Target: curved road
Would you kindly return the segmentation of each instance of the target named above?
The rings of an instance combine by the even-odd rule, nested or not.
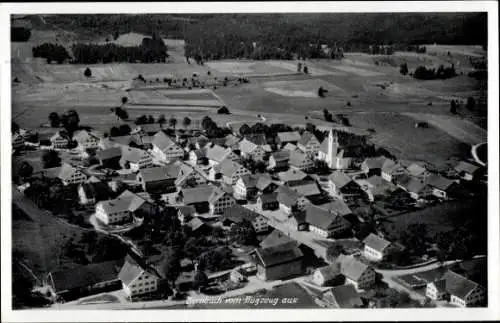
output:
[[[472,147],[471,152],[474,159],[477,163],[484,167],[486,166],[486,163],[480,160],[477,154],[477,150],[480,146],[485,145],[488,143],[486,142],[482,142],[484,143],[477,144]]]

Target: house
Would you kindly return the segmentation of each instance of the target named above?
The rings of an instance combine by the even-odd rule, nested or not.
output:
[[[285,145],[289,143],[293,144],[297,144],[301,137],[298,131],[290,131],[286,132],[281,132],[277,133],[276,139],[276,143],[279,145]]]
[[[314,134],[310,132],[306,131],[305,131],[297,143],[297,147],[304,153],[310,155],[315,155],[318,151],[320,147],[320,143]]]
[[[132,258],[130,255],[127,255],[125,262],[118,275],[118,279],[121,281],[123,290],[129,299],[133,298],[135,296],[158,291],[159,284],[163,277],[153,268],[147,265],[141,260]]]
[[[355,288],[363,290],[368,288],[374,284],[376,279],[376,273],[374,269],[370,266],[351,256],[340,255],[337,260],[340,264],[341,272],[345,277],[348,284],[352,284]]]
[[[298,149],[299,148],[295,145],[291,143],[288,143],[284,146],[283,146],[282,150],[294,151]]]
[[[291,213],[298,212],[304,210],[306,205],[310,203],[305,197],[300,195],[288,187],[284,186],[280,186],[277,190],[278,197],[277,197],[279,204],[279,208],[288,215],[293,214]]]
[[[102,149],[106,149],[114,147],[121,147],[119,148],[130,146],[128,145],[135,144],[136,146],[140,146],[141,144],[140,138],[137,137],[139,136],[129,135],[125,135],[123,136],[117,136],[105,138],[101,138],[99,143],[99,147]]]
[[[310,204],[305,207],[306,217],[306,221],[309,226],[309,230],[325,238],[329,238],[337,235],[342,233],[346,231],[350,228],[350,223],[343,217],[335,213]]]
[[[67,148],[69,143],[69,139],[68,135],[64,132],[60,131],[57,131],[50,139],[53,148],[64,149],[62,148]]]
[[[190,205],[193,206],[198,214],[204,214],[210,212],[211,215],[215,215],[222,214],[225,209],[232,206],[236,203],[235,199],[228,193],[217,187],[210,185],[201,185],[193,188],[184,188],[179,191],[178,196],[178,200],[186,205]]]
[[[257,204],[260,205],[261,209],[264,210],[274,210],[279,209],[279,206],[278,195],[275,191],[271,193],[265,193],[258,197]]]
[[[306,171],[313,168],[314,166],[314,162],[309,156],[309,155],[299,150],[295,150],[297,151],[292,151],[290,154],[289,165],[294,168],[297,169],[301,170]]]
[[[189,151],[188,155],[188,159],[190,163],[194,165],[201,164],[208,164],[208,160],[206,156],[206,153],[204,149],[195,149],[197,150],[193,150]]]
[[[80,131],[76,131],[73,135],[73,139],[77,142],[78,146],[77,146],[80,150],[84,151],[87,149],[97,149],[99,146],[100,138],[95,134],[86,130],[78,130]]]
[[[263,173],[265,174],[259,174],[257,178],[256,187],[259,192],[259,193],[263,194],[270,193],[274,192],[278,186],[272,179],[270,175],[267,173]]]
[[[119,271],[122,261],[109,261],[79,266],[75,268],[52,272],[47,275],[46,280],[47,285],[51,288],[53,293],[67,301],[68,301],[93,294],[120,289],[120,283],[117,275]]]
[[[108,186],[104,182],[90,183],[86,182],[79,185],[78,188],[79,202],[83,205],[95,204],[98,201],[103,200],[108,198]]]
[[[457,184],[452,180],[448,179],[436,174],[433,174],[428,177],[427,176],[426,184],[431,187],[433,195],[439,198],[445,199],[449,197],[448,196],[447,192],[451,187],[453,184]]]
[[[476,175],[479,168],[478,166],[474,165],[464,161],[460,161],[457,166],[454,167],[454,169],[463,180],[469,181],[473,180]]]
[[[294,246],[298,246],[300,244],[279,230],[273,230],[267,237],[260,242],[260,247],[264,249],[267,248],[285,244],[290,244]]]
[[[434,300],[449,299],[449,303],[460,307],[470,307],[484,304],[486,296],[486,289],[480,285],[470,280],[465,277],[450,270],[448,270],[441,278],[436,281],[427,284],[426,291],[426,296]]]
[[[205,156],[208,160],[209,165],[217,165],[221,163],[227,159],[236,162],[240,162],[240,157],[229,148],[225,148],[219,145],[208,144],[210,145],[204,148],[205,152]]]
[[[244,221],[249,221],[252,225],[257,233],[267,232],[269,229],[268,222],[266,218],[258,213],[250,210],[238,204],[235,204],[225,209],[221,218],[222,224],[226,227],[230,227],[233,225],[242,223]]]
[[[192,219],[188,221],[185,225],[190,228],[193,235],[200,236],[208,234],[210,231],[210,227],[197,217],[193,217]]]
[[[424,179],[428,177],[431,173],[420,163],[412,163],[406,167],[406,173],[413,177],[421,179]]]
[[[216,188],[211,196],[209,200],[209,206],[211,215],[218,215],[223,214],[224,210],[236,204],[236,200],[233,197],[231,193],[226,192],[220,188]]]
[[[25,139],[18,133],[14,133],[12,136],[12,148],[14,149],[18,149],[23,147],[25,143]]]
[[[424,180],[407,175],[403,174],[397,178],[397,186],[404,190],[404,191],[408,192],[413,199],[417,200],[430,194],[430,188]]]
[[[127,190],[115,199],[103,201],[96,204],[96,211],[95,215],[97,219],[106,225],[126,223],[132,221],[132,215],[143,215],[151,214],[153,209],[153,205],[145,199]]]
[[[340,265],[337,263],[335,263],[330,265],[318,268],[313,272],[312,279],[313,283],[319,286],[332,286],[342,284],[344,281],[344,277],[340,271]]]
[[[391,242],[384,239],[372,233],[370,233],[364,240],[364,256],[368,259],[372,261],[381,261],[385,259],[390,254],[391,248]]]
[[[86,175],[76,168],[66,163],[63,163],[59,170],[57,177],[58,178],[62,181],[63,185],[66,185],[83,183],[86,181],[87,177]]]
[[[238,137],[232,134],[228,134],[225,138],[224,136],[224,146],[229,148],[232,150],[238,149],[238,145],[241,139]]]
[[[345,216],[352,214],[352,210],[349,207],[342,199],[335,199],[324,204],[322,204],[316,205],[319,207],[325,209],[329,211],[337,214],[344,217]]]
[[[405,168],[399,163],[393,161],[389,159],[387,159],[382,166],[381,173],[381,177],[385,180],[389,182],[392,182],[395,177],[401,175],[405,173]]]
[[[235,198],[242,200],[253,199],[257,196],[258,191],[257,186],[257,182],[260,175],[252,174],[248,174],[240,177],[237,181],[234,187],[234,194]]]
[[[137,180],[141,185],[144,191],[150,193],[162,194],[176,192],[176,187],[175,182],[177,177],[176,173],[171,172],[171,167],[164,166],[162,167],[158,167],[144,168],[140,169],[137,175]]]
[[[133,171],[139,171],[139,169],[147,168],[153,166],[152,157],[145,151],[137,148],[127,147],[122,147],[122,155],[120,161],[120,165],[124,168],[129,168]]]
[[[295,181],[286,183],[285,186],[286,186],[300,195],[305,197],[311,201],[315,201],[316,199],[322,195],[321,191],[318,186],[318,184],[313,180],[304,179],[304,180]]]
[[[358,183],[349,176],[343,172],[339,171],[334,171],[328,177],[328,190],[329,194],[335,197],[340,196],[359,195],[362,190]]]
[[[281,172],[277,174],[278,178],[282,184],[293,181],[302,180],[309,176],[308,175],[302,171],[298,169],[293,169],[293,168],[283,172]]]
[[[157,123],[154,123],[150,124],[145,124],[139,125],[133,129],[132,128],[131,134],[137,134],[142,136],[149,135],[153,135],[161,131],[162,129],[161,124]]]
[[[264,157],[269,151],[269,150],[265,148],[264,149],[265,145],[258,145],[245,138],[240,142],[239,143],[239,149],[242,157],[246,158],[250,158],[256,161],[262,161]]]
[[[297,211],[290,214],[288,214],[288,216],[286,220],[286,225],[295,231],[308,231],[309,229],[309,225],[307,221],[306,220],[306,212],[302,210],[303,211]]]
[[[255,145],[262,146],[267,145],[267,142],[266,137],[264,133],[256,133],[252,134],[247,134],[243,136],[244,138],[245,139],[255,144]]]
[[[274,280],[278,280],[302,274],[304,270],[303,259],[303,253],[298,247],[287,244],[280,245],[266,248],[259,248],[252,252],[251,254],[257,266],[257,278],[265,281]]]
[[[361,165],[361,170],[368,176],[376,175],[381,176],[382,168],[384,168],[384,165],[388,165],[387,168],[395,162],[389,159],[384,156],[378,156],[380,157],[376,157],[366,158]]]
[[[196,211],[195,207],[191,205],[185,205],[187,206],[182,205],[184,206],[179,206],[177,207],[178,213],[177,211],[177,216],[181,224],[184,225],[188,222],[194,217],[196,216]]]
[[[153,154],[161,160],[165,162],[169,162],[176,159],[182,159],[184,155],[184,150],[179,146],[168,136],[162,131],[155,134],[152,142],[153,150]]]
[[[212,180],[216,180],[217,174],[221,174],[222,178],[224,182],[230,185],[235,185],[237,181],[241,176],[250,174],[250,171],[244,167],[240,164],[229,159],[226,159],[219,164],[212,167],[209,176]]]
[[[96,155],[99,161],[103,168],[119,169],[120,167],[120,161],[122,153],[122,149],[118,147],[111,147],[106,149],[97,151]]]
[[[368,197],[369,201],[374,201],[376,196],[377,197],[389,195],[397,189],[397,186],[391,182],[384,180],[381,176],[373,175],[365,180],[363,179],[357,180],[357,183],[361,186],[365,193]]]
[[[289,164],[290,156],[290,151],[286,150],[283,150],[272,153],[271,154],[269,158],[269,162],[268,169],[273,169],[273,170],[277,169],[281,169],[288,168]]]
[[[334,308],[361,308],[365,306],[360,296],[352,285],[343,285],[334,287],[323,294],[323,298]]]

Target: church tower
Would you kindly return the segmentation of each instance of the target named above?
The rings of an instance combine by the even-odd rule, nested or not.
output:
[[[329,131],[328,140],[328,149],[327,153],[326,160],[327,165],[331,168],[335,168],[337,164],[337,160],[338,150],[339,147],[337,135],[333,133],[333,129]]]

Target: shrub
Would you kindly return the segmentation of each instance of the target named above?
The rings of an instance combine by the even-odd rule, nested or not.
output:
[[[230,113],[227,107],[226,106],[222,106],[224,107],[219,108],[217,112],[219,114],[230,114]]]
[[[89,67],[87,67],[84,72],[84,76],[88,78],[92,76],[92,73]]]

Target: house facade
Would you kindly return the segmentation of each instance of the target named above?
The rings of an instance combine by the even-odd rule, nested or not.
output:
[[[68,164],[64,163],[61,167],[59,173],[57,177],[62,181],[63,185],[67,185],[84,183],[86,181],[87,177],[86,175],[76,168]]]
[[[371,233],[364,239],[364,256],[369,259],[373,261],[381,261],[386,258],[389,254],[391,249],[391,243],[388,241],[372,233]]]
[[[73,135],[73,139],[78,142],[78,148],[83,151],[87,149],[96,149],[99,147],[100,139],[99,137],[92,133],[86,130],[80,130]]]
[[[162,131],[161,131],[154,135],[152,143],[153,149],[153,154],[162,161],[167,162],[178,159],[182,159],[184,155],[184,150],[179,146],[168,136]]]
[[[304,270],[303,259],[303,255],[301,251],[298,247],[288,244],[270,247],[264,249],[260,248],[255,250],[252,255],[257,267],[257,278],[265,281],[281,279],[302,274]]]
[[[350,228],[350,223],[341,216],[337,214],[313,205],[310,204],[305,207],[306,217],[306,221],[309,226],[309,230],[325,238],[329,238],[337,235],[344,232]]]
[[[300,150],[309,155],[314,155],[318,152],[320,147],[320,143],[314,134],[310,133],[312,132],[305,131],[302,135],[297,144],[297,146]]]
[[[55,133],[50,139],[53,148],[62,149],[67,148],[69,143],[69,140],[67,136],[62,134],[59,130],[58,132]]]
[[[122,151],[122,156],[120,162],[121,166],[125,169],[128,165],[132,171],[139,171],[140,169],[152,167],[153,163],[152,157],[145,151],[140,149],[129,147],[124,147]]]
[[[123,290],[129,299],[139,295],[156,292],[158,289],[161,278],[154,270],[147,268],[144,264],[140,264],[129,256],[128,255],[118,277],[122,284]]]

